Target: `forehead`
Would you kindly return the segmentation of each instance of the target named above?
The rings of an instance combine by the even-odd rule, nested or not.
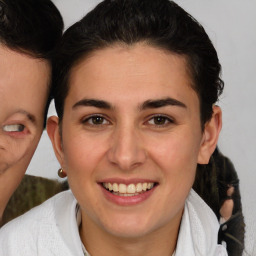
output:
[[[104,99],[116,102],[124,102],[127,100],[135,99],[139,101],[148,98],[160,98],[168,96],[179,99],[183,99],[183,96],[197,98],[196,94],[192,88],[192,80],[189,74],[185,57],[172,53],[150,46],[142,44],[130,46],[123,46],[118,45],[95,51],[93,54],[85,58],[71,70],[70,81],[70,89],[69,94],[75,101],[82,97],[92,97],[99,96]]]
[[[48,61],[34,58],[29,56],[9,49],[1,45],[0,46],[0,104],[2,113],[11,112],[18,108],[36,116],[40,115],[44,107],[46,101],[49,84],[50,74],[50,65]]]
[[[1,70],[0,68],[1,75],[4,75],[5,71],[11,70],[11,71],[15,72],[16,75],[20,75],[21,76],[22,74],[28,78],[33,77],[33,73],[28,74],[27,72],[24,73],[25,70],[29,71],[33,71],[36,75],[39,73],[41,74],[40,70],[42,69],[43,72],[48,72],[48,77],[45,79],[49,79],[50,66],[48,61],[44,59],[35,58],[27,54],[14,50],[11,49],[5,46],[0,43],[0,60]],[[1,78],[3,79],[9,76],[7,76],[7,75],[3,77]]]

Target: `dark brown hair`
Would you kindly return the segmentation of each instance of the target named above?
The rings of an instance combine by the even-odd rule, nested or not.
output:
[[[57,52],[53,72],[54,94],[56,109],[60,119],[62,119],[65,99],[69,90],[69,78],[71,69],[80,60],[98,49],[101,49],[117,43],[131,45],[140,42],[144,42],[155,47],[175,53],[186,57],[190,74],[193,82],[193,88],[197,93],[200,101],[202,129],[212,115],[212,105],[217,101],[219,96],[222,92],[224,84],[220,77],[221,66],[220,66],[216,51],[202,26],[190,15],[175,3],[167,0],[105,0],[89,13],[81,20],[69,28],[65,33]]]

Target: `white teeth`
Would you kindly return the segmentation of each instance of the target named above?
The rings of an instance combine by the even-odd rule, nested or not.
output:
[[[103,187],[108,190],[110,191],[114,191],[112,193],[117,195],[128,196],[132,196],[137,195],[142,192],[144,192],[153,188],[154,187],[154,183],[148,183],[144,182],[146,183],[129,184],[129,185],[113,183],[114,184],[108,183],[103,183]]]
[[[139,193],[129,194],[125,193],[127,194],[116,193],[118,192],[113,192],[114,195],[124,196],[125,197],[129,197],[139,195]]]
[[[129,184],[127,187],[127,193],[132,194],[136,192],[136,188],[134,184]]]
[[[142,192],[142,184],[140,183],[139,182],[136,186],[136,192]]]
[[[143,191],[146,191],[147,189],[147,183],[143,183],[142,187]]]
[[[108,185],[107,186],[106,188],[110,189],[108,190],[111,191],[113,190],[113,187],[111,183],[104,183]]]
[[[148,183],[147,188],[148,190],[153,188],[153,184],[152,183]]]
[[[119,193],[126,193],[126,185],[124,184],[119,184]]]
[[[114,183],[113,186],[113,190],[114,192],[118,192],[119,191],[119,187],[117,183]]]

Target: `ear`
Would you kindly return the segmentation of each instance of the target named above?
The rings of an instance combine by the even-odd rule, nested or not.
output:
[[[213,106],[213,111],[212,118],[205,124],[203,136],[199,152],[198,159],[198,164],[208,164],[209,160],[217,145],[218,140],[220,131],[221,131],[222,125],[222,112],[220,108],[220,107],[216,106]]]
[[[64,157],[62,148],[62,144],[60,132],[59,127],[59,118],[56,116],[52,116],[48,118],[47,123],[47,132],[50,139],[56,156],[59,162],[61,167],[64,168]]]

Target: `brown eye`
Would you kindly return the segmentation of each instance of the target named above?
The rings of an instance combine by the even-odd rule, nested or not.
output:
[[[95,117],[91,117],[91,123],[95,125],[100,125],[104,123],[104,118],[100,116],[93,116]]]
[[[87,118],[83,121],[84,124],[88,124],[93,126],[104,125],[109,124],[109,121],[105,118],[104,117],[99,115],[94,115],[96,116],[91,116]]]
[[[155,126],[156,125],[164,125],[166,123],[167,119],[166,117],[158,116],[153,118]]]
[[[159,115],[158,116],[154,116],[150,119],[148,120],[148,124],[152,125],[153,126],[159,126],[159,127],[168,125],[169,124],[173,123],[173,120],[170,118],[165,116]]]

